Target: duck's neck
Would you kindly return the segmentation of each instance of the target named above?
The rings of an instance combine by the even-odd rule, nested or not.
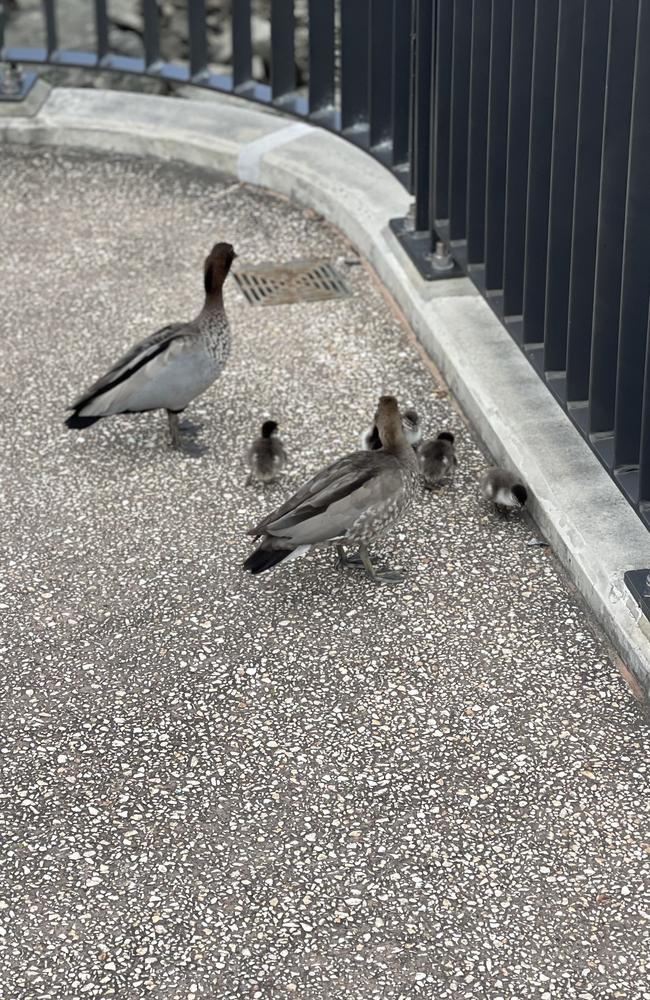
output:
[[[379,432],[384,452],[393,455],[402,461],[415,461],[413,449],[405,437],[402,426],[401,419],[394,421],[386,422],[381,428]]]
[[[202,312],[204,314],[208,314],[216,312],[222,312],[224,308],[222,289],[220,288],[206,295]]]

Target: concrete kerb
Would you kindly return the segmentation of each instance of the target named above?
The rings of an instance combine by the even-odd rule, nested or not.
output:
[[[262,186],[311,207],[337,226],[368,260],[405,315],[425,350],[438,366],[473,427],[497,462],[519,471],[532,492],[531,513],[633,674],[627,678],[637,694],[650,702],[650,626],[622,583],[625,570],[650,566],[650,535],[482,298],[466,278],[427,283],[421,279],[388,228],[388,219],[406,214],[411,199],[387,170],[344,140],[309,125],[223,101],[216,104],[146,95],[60,88],[51,92],[34,114],[0,118],[0,135],[5,141],[59,145],[183,161]]]

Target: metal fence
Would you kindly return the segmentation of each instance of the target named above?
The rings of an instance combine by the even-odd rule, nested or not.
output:
[[[0,0],[0,55],[6,63],[36,63],[143,74],[177,83],[190,83],[269,103],[340,133],[386,164],[414,195],[414,214],[390,224],[426,279],[468,274],[642,517],[650,524],[650,57],[650,0],[309,0],[308,86],[298,89],[294,45],[294,0],[271,0],[270,82],[252,79],[251,0],[231,0],[232,64],[229,75],[211,71],[204,0],[187,0],[189,57],[186,66],[162,62],[158,0],[141,0],[144,22],[141,59],[116,55],[109,50],[109,0],[94,0],[96,45],[93,53],[70,51],[57,33],[57,0],[43,0],[44,47],[23,49],[3,44],[7,0]],[[20,97],[20,80],[8,73],[5,88]]]

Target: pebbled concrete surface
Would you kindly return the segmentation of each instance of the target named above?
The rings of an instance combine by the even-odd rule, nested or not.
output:
[[[161,415],[111,419],[77,435],[62,427],[63,406],[132,342],[164,322],[190,315],[199,304],[201,259],[215,238],[231,239],[245,261],[352,257],[350,248],[323,222],[281,200],[172,165],[1,147],[0,152],[0,330],[2,619],[0,882],[0,996],[4,998],[163,997],[447,998],[649,998],[650,944],[650,735],[602,640],[547,550],[526,547],[536,528],[524,518],[501,521],[480,505],[475,484],[486,463],[455,409],[363,266],[341,265],[354,293],[350,300],[262,309],[250,307],[231,280],[225,298],[236,340],[225,375],[187,414],[204,422],[205,455],[198,460],[169,453]],[[375,551],[409,576],[401,589],[377,589],[323,551],[255,581],[238,569],[249,548],[242,529],[323,463],[352,447],[382,389],[418,406],[431,434],[448,427],[458,434],[459,471],[453,488],[423,497]],[[243,452],[266,414],[279,420],[291,461],[281,485],[246,489]]]

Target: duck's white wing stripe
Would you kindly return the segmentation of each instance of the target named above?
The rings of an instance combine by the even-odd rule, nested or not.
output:
[[[175,338],[162,346],[159,351],[129,372],[114,384],[109,386],[91,399],[78,410],[81,416],[101,416],[124,412],[163,408],[182,410],[197,393],[197,387],[202,388],[205,380],[203,359],[187,349],[187,341]]]
[[[186,324],[176,323],[162,328],[135,346],[125,355],[104,375],[98,380],[73,404],[72,408],[79,410],[94,397],[102,393],[128,377],[129,373],[136,370],[144,364],[148,358],[164,349],[166,345],[183,334],[188,329]]]

